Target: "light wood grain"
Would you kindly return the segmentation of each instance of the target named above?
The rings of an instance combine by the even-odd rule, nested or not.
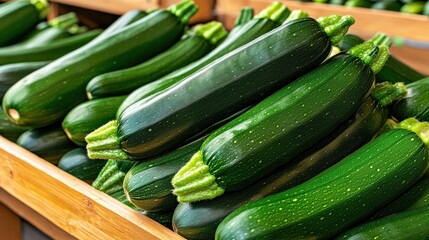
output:
[[[0,237],[1,239],[14,240],[21,240],[22,238],[22,222],[19,216],[16,214],[6,206],[0,202]]]
[[[89,185],[72,176],[4,138],[0,137],[0,187],[19,200],[43,216],[48,220],[70,234],[79,239],[167,239],[171,240],[183,238],[163,226],[126,206],[107,195],[94,189]]]

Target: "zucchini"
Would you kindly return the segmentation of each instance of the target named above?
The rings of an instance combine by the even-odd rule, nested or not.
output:
[[[21,127],[14,124],[9,120],[3,111],[3,110],[0,106],[0,135],[9,140],[14,142],[18,139],[21,134],[28,130],[30,129],[26,127]]]
[[[189,159],[199,148],[204,139],[202,138],[176,150],[170,152],[158,157],[139,163],[129,170],[125,176],[123,184],[124,190],[129,200],[137,207],[148,212],[155,212],[172,211],[177,205],[176,197],[172,193],[171,181],[173,177],[182,166],[184,166]]]
[[[189,31],[183,38],[170,48],[147,61],[133,67],[119,70],[99,75],[90,80],[86,88],[87,95],[89,99],[129,94],[134,90],[141,86],[151,82],[200,58],[206,54],[220,41],[222,41],[227,34],[221,23],[213,21],[202,26],[197,26]]]
[[[348,53],[338,54],[330,58],[317,68],[311,71],[279,90],[210,135],[202,145],[200,150],[191,159],[173,178],[174,193],[178,196],[178,202],[191,202],[214,198],[221,195],[226,191],[240,190],[290,161],[325,137],[355,112],[364,101],[374,83],[374,72],[378,71],[388,57],[388,49],[384,46],[379,47],[370,42],[366,42],[351,49]]]
[[[398,90],[381,97],[376,92],[385,92],[383,88],[389,88],[392,86],[382,86],[372,92],[380,100],[376,100],[372,97],[368,97],[359,109],[347,120],[325,138],[292,161],[290,165],[282,167],[259,181],[242,190],[224,194],[223,196],[209,201],[204,201],[189,203],[180,203],[175,210],[173,218],[173,229],[182,236],[188,239],[213,239],[218,225],[225,217],[239,207],[256,200],[285,190],[300,184],[308,180],[342,159],[372,139],[377,133],[383,125],[387,118],[388,110],[383,99],[389,98],[391,101],[403,95],[403,87],[397,86]]]
[[[335,5],[344,5],[346,1],[347,0],[330,0],[329,3]]]
[[[216,231],[216,239],[232,239],[236,238],[245,239],[329,239],[353,225],[364,219],[411,187],[424,173],[429,163],[429,157],[427,149],[429,123],[417,122],[412,119],[400,124],[403,129],[394,129],[379,136],[353,153],[315,177],[300,185],[285,191],[250,203],[236,210],[221,222]]]
[[[145,85],[137,89],[130,94],[118,110],[117,117],[129,106],[138,101],[162,91],[178,82],[226,54],[241,46],[266,33],[278,26],[283,22],[290,12],[282,3],[274,2],[262,11],[253,19],[233,29],[226,39],[217,47],[215,49],[199,60],[173,72],[151,83]]]
[[[5,4],[2,7],[0,11],[0,30],[1,34],[0,39],[0,46],[10,45],[17,42],[30,31],[43,19],[47,16],[48,4],[47,0],[14,0],[16,1],[11,1]]]
[[[86,149],[82,148],[76,148],[69,151],[63,155],[58,164],[58,168],[84,181],[91,182],[96,179],[99,173],[106,163],[106,160],[94,160],[87,157]]]
[[[337,239],[347,240],[362,239],[397,240],[406,240],[410,239],[417,240],[427,240],[429,236],[429,205],[417,209],[409,210],[402,212],[377,220],[359,225],[343,234],[340,235]]]
[[[243,25],[253,19],[254,15],[254,9],[250,7],[243,7],[240,12],[239,16],[236,19],[234,23],[234,27],[231,31],[232,34],[234,32],[232,31],[237,31],[238,27]]]
[[[49,162],[53,164],[57,165],[62,156],[69,151],[77,147],[68,138],[61,127],[62,126],[49,126],[43,128],[31,129],[21,134],[16,143],[20,146],[24,148]]]
[[[62,122],[62,126],[69,139],[79,146],[85,146],[86,142],[85,139],[86,135],[108,122],[115,119],[116,112],[121,103],[122,103],[126,96],[119,96],[117,97],[110,97],[102,98],[84,102],[78,105],[69,112],[65,117]]]
[[[123,180],[127,172],[135,165],[135,161],[129,161],[125,160],[121,161],[113,160],[108,160],[107,162],[100,172],[97,177],[92,184],[93,187],[105,193],[110,195],[115,193],[118,191],[123,191]]]
[[[374,3],[371,7],[372,9],[383,10],[395,11],[399,12],[402,6],[403,5],[399,2],[395,1],[381,1],[383,2],[378,2]]]
[[[368,0],[347,0],[344,5],[348,7],[353,7],[370,8],[372,6],[372,2]]]
[[[28,46],[20,47],[11,47],[0,49],[0,65],[23,62],[46,61],[52,61],[62,56],[79,48],[92,40],[101,33],[101,30],[93,30],[81,34],[69,37],[64,39],[58,40],[50,44],[32,47],[26,47]]]
[[[414,117],[422,121],[429,121],[429,101],[428,103],[429,95],[429,76],[420,80],[406,85],[408,90],[406,97],[402,99],[395,103],[392,107],[392,116],[398,120],[403,120],[410,117]]]
[[[267,33],[226,55],[197,72],[184,79],[172,87],[162,92],[149,101],[142,100],[134,104],[125,110],[116,121],[111,122],[87,136],[89,156],[97,158],[138,159],[147,158],[169,150],[211,125],[256,102],[276,89],[290,82],[300,75],[320,64],[328,55],[331,49],[331,41],[339,40],[355,20],[349,16],[332,15],[319,19],[319,22],[311,18],[301,18],[287,23]]]
[[[38,127],[48,125],[61,119],[74,107],[86,99],[85,88],[90,79],[100,74],[129,66],[145,60],[163,51],[179,39],[189,18],[198,10],[192,1],[184,0],[183,2],[173,5],[167,10],[157,10],[130,25],[107,36],[95,39],[82,47],[58,59],[24,78],[12,87],[6,94],[3,100],[3,107],[11,120],[18,125]]]
[[[386,81],[394,83],[398,82],[409,83],[414,82],[421,79],[425,77],[425,76],[415,70],[411,67],[407,65],[403,62],[391,55],[390,56],[385,65],[376,76],[376,81],[379,82],[386,82]],[[354,46],[363,42],[363,39],[355,35],[349,34],[344,37],[342,41],[340,41],[339,46],[341,50],[347,50]],[[378,37],[381,35],[377,35],[374,37]]]
[[[422,14],[424,10],[426,2],[410,2],[405,4],[401,7],[400,12],[412,14]]]
[[[42,61],[38,62],[24,62],[8,64],[0,66],[0,99],[2,99],[7,90],[14,84],[20,80],[22,78],[34,71],[42,67],[47,65],[50,61]]]
[[[136,9],[128,11],[122,15],[108,27],[104,30],[102,34],[100,34],[99,38],[103,38],[107,37],[113,33],[121,30],[125,27],[137,21],[146,16],[148,14],[144,11]]]

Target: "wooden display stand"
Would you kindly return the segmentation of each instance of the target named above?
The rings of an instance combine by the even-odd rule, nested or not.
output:
[[[70,175],[53,165],[0,136],[0,202],[54,239],[143,239],[167,239],[171,240],[183,238],[160,224],[110,197],[82,181]],[[0,215],[7,211],[2,210],[0,204]],[[14,219],[8,215],[10,219]]]

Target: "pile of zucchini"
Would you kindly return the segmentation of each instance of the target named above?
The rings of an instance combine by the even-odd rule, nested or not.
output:
[[[346,33],[355,20],[352,16],[332,15],[314,19],[302,11],[289,9],[281,2],[274,2],[256,15],[251,7],[242,9],[233,29],[229,32],[217,21],[189,26],[187,21],[199,10],[193,1],[184,0],[169,7],[148,12],[137,10],[130,11],[121,16],[105,30],[88,30],[78,25],[76,15],[69,14],[45,21],[47,3],[43,0],[17,0],[0,5],[0,17],[24,22],[12,31],[4,21],[0,21],[0,42],[0,95],[2,102],[0,121],[0,134],[112,197],[168,227],[188,239],[427,239],[429,235],[428,167],[429,163],[429,122],[428,78],[389,54],[390,38],[381,32],[367,41]],[[19,14],[35,15],[23,21]]]

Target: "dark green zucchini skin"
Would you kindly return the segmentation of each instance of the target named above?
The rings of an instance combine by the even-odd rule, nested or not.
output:
[[[20,80],[22,78],[40,68],[47,65],[50,61],[41,61],[39,62],[23,62],[4,65],[0,66],[0,99],[2,99],[7,90],[14,84]]]
[[[49,162],[56,165],[64,154],[73,149],[76,148],[76,145],[68,139],[61,126],[50,126],[42,128],[29,130],[21,134],[16,143],[20,146],[26,149]]]
[[[173,218],[173,227],[175,232],[188,239],[214,239],[215,232],[217,227],[222,220],[236,209],[250,202],[288,189],[298,185],[310,179],[329,167],[342,159],[368,142],[375,136],[383,125],[387,118],[388,113],[387,108],[382,107],[378,104],[369,96],[356,113],[326,137],[310,149],[295,159],[288,165],[282,167],[259,181],[240,191],[228,193],[209,201],[204,201],[189,203],[180,203],[175,210]]]
[[[185,66],[207,54],[214,47],[202,36],[194,34],[193,35],[185,37],[170,48],[151,59],[143,63],[133,67],[99,75],[91,80],[86,87],[87,94],[91,100],[91,98],[95,98],[124,95],[130,93],[139,87],[158,79],[171,72]]]
[[[429,76],[420,80],[406,85],[408,92],[406,97],[397,102],[393,105],[391,110],[392,114],[396,119],[401,120],[411,117],[414,117],[422,121],[429,121]]]
[[[4,4],[0,12],[0,46],[4,46],[12,44],[17,42],[22,37],[36,26],[41,20],[41,12],[29,1],[12,1]]]
[[[159,157],[154,158],[150,160],[139,163],[129,170],[125,176],[123,186],[129,200],[140,209],[150,212],[160,212],[173,211],[178,203],[175,196],[172,193],[173,188],[171,184],[171,181],[173,177],[178,171],[200,147],[204,139],[202,138],[176,150],[174,150]]]
[[[59,40],[53,43],[45,45],[37,46],[25,46],[11,47],[0,49],[0,65],[23,62],[48,61],[52,61],[65,55],[81,47],[89,42],[99,35],[103,30],[91,30],[91,31]]]
[[[398,240],[427,240],[429,236],[429,205],[428,205],[415,209],[409,210],[392,215],[373,221],[359,225],[343,234],[342,234],[336,239],[341,240],[363,239]]]
[[[70,151],[63,155],[58,164],[58,168],[59,168],[68,173],[84,181],[91,182],[97,177],[99,173],[106,163],[106,160],[95,160],[91,159],[87,156],[86,149],[82,148],[77,148]]]
[[[21,134],[28,130],[30,129],[26,127],[21,127],[14,124],[10,121],[3,111],[3,110],[0,106],[0,135],[11,141],[15,142],[19,137]]]
[[[46,126],[64,117],[67,112],[78,104],[86,99],[85,88],[90,79],[100,74],[129,66],[145,60],[163,51],[177,41],[183,33],[184,25],[179,18],[169,11],[165,10],[157,10],[130,25],[117,31],[105,38],[98,38],[78,49],[60,58],[43,68],[27,76],[12,87],[6,95],[3,101],[3,107],[13,122],[18,125],[33,126]],[[11,111],[15,113],[11,115]]]
[[[183,79],[224,55],[251,41],[275,28],[279,24],[267,18],[255,18],[239,26],[238,31],[237,29],[231,32],[223,42],[212,51],[200,59],[163,77],[157,80],[143,86],[137,89],[130,94],[123,103],[118,110],[117,117],[128,107],[142,99],[155,95],[159,93]]]
[[[96,129],[103,125],[109,121],[115,119],[117,109],[126,97],[127,96],[118,96],[116,97],[109,97],[97,99],[92,100],[84,102],[78,105],[69,112],[65,117],[62,122],[62,126],[69,139],[79,146],[86,146],[85,136]]]
[[[13,45],[13,47],[19,46],[21,47],[25,46],[26,47],[34,47],[48,44],[58,40],[72,36],[74,35],[65,29],[54,27],[49,27],[26,39],[23,41],[21,41],[17,44]]]
[[[412,68],[396,58],[391,54],[383,68],[376,74],[376,82],[389,82],[393,83],[402,82],[406,84],[417,81],[425,77],[426,76],[418,72]],[[351,34],[347,34],[338,44],[341,50],[348,50],[353,47],[363,42],[364,40],[358,36]]]
[[[379,136],[353,153],[315,177],[295,187],[277,194],[252,202],[236,210],[221,222],[216,232],[216,239],[320,239],[329,239],[364,219],[411,187],[424,173],[429,159],[427,148],[416,133],[403,129],[394,129]]]
[[[121,114],[118,120],[118,136],[120,140],[120,145],[130,158],[135,159],[147,158],[159,154],[175,147],[179,143],[194,135],[214,123],[256,102],[297,77],[315,67],[326,58],[331,48],[331,41],[315,19],[303,18],[292,21],[277,28],[251,42],[220,58],[204,68],[184,79],[174,86],[161,93],[151,100],[147,101],[143,99],[129,107]],[[140,122],[139,126],[134,125],[136,121]],[[170,124],[175,123],[173,131]],[[287,65],[287,71],[283,70]]]
[[[269,172],[288,162],[329,134],[356,111],[364,101],[374,83],[374,75],[371,69],[358,58],[345,54],[340,54],[333,57],[317,68],[309,72],[264,100],[243,114],[209,136],[202,146],[203,160],[209,167],[211,174],[215,173],[218,185],[228,190],[236,190],[241,189],[265,175]],[[324,103],[324,109],[320,108],[320,103]],[[350,76],[344,81],[344,75]],[[264,162],[259,159],[266,159]]]
[[[373,215],[370,219],[377,219],[401,212],[423,207],[429,205],[429,174],[425,174],[423,177],[406,192],[399,197],[394,201],[388,205],[382,208]]]

